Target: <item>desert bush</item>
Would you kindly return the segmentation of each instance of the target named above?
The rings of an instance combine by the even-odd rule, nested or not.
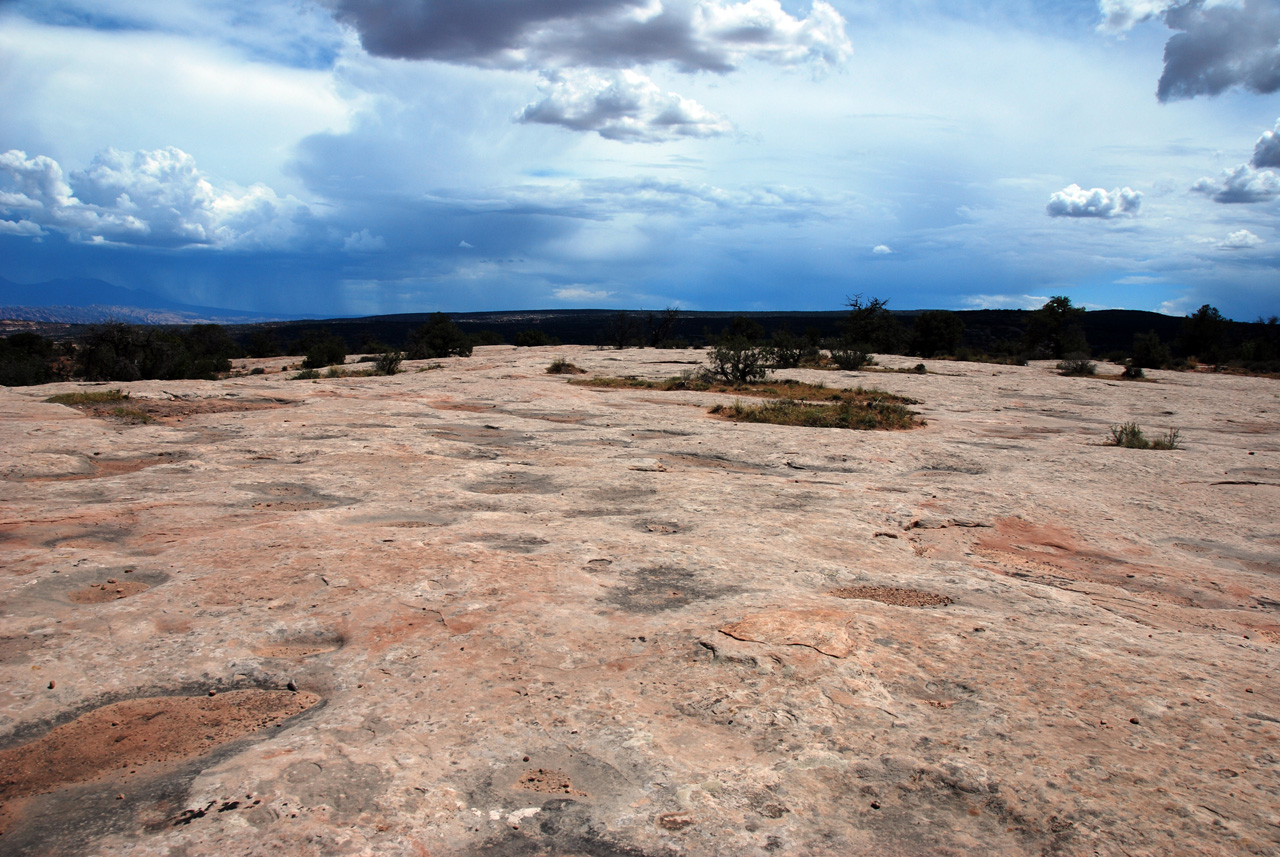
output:
[[[401,364],[405,356],[403,352],[395,351],[388,349],[378,356],[374,362],[373,374],[381,376],[392,376],[398,373]]]
[[[849,371],[856,371],[875,364],[874,358],[867,352],[858,348],[843,346],[838,346],[831,349],[831,359],[839,369]]]
[[[716,340],[709,358],[708,373],[714,378],[719,378],[733,384],[747,384],[764,380],[767,376],[771,350],[757,344],[763,334],[763,328],[749,319],[740,316],[734,318],[728,327],[724,329]]]
[[[313,380],[321,378],[320,372],[315,369],[306,368],[299,372],[293,376],[293,380]]]
[[[911,332],[911,352],[927,359],[939,353],[947,354],[952,353],[961,345],[965,329],[963,318],[954,312],[939,310],[930,310],[922,313],[916,317]]]
[[[249,374],[252,376],[255,375],[261,375],[265,374],[265,369],[262,367],[256,367],[251,369]]]
[[[562,356],[558,356],[547,366],[546,373],[551,374],[586,374],[584,370],[568,361]]]
[[[1154,439],[1147,438],[1144,432],[1136,422],[1129,422],[1112,426],[1110,432],[1110,445],[1134,449],[1172,450],[1181,448],[1180,443],[1180,431],[1175,428],[1171,428],[1161,437]]]
[[[1083,308],[1073,306],[1069,298],[1064,296],[1054,296],[1039,309],[1030,314],[1024,336],[1024,348],[1030,354],[1062,359],[1074,352],[1088,352],[1088,345],[1080,322],[1085,312]]]
[[[1096,364],[1086,358],[1080,357],[1072,357],[1059,362],[1056,367],[1060,375],[1067,376],[1091,376],[1096,374]]]
[[[318,369],[333,365],[344,363],[347,355],[347,346],[343,339],[331,333],[314,333],[304,337],[301,350],[306,356],[302,365],[304,369]]]
[[[1163,368],[1169,365],[1171,361],[1170,350],[1153,329],[1145,333],[1135,334],[1133,346],[1132,365],[1138,368]]]
[[[527,328],[516,333],[513,338],[513,344],[518,347],[536,347],[560,345],[560,340],[537,328]]]
[[[1142,367],[1130,363],[1129,365],[1126,365],[1121,375],[1122,378],[1128,380],[1142,380],[1146,378]]]
[[[445,313],[436,312],[432,314],[426,323],[412,332],[407,350],[407,357],[412,360],[435,359],[454,355],[464,357],[470,356],[474,347],[470,339]]]
[[[767,377],[768,356],[766,350],[741,339],[735,340],[723,340],[713,348],[710,357],[709,374],[733,384],[745,384],[762,381]]]
[[[42,384],[55,380],[57,376],[54,367],[56,349],[54,342],[32,332],[20,332],[0,339],[0,386],[26,386]]]

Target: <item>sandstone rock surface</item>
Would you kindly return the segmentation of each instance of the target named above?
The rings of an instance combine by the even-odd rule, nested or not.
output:
[[[707,415],[724,394],[577,387],[543,370],[558,355],[596,374],[663,378],[696,366],[700,351],[487,348],[387,378],[295,380],[266,360],[267,374],[213,382],[144,382],[122,385],[153,422],[137,424],[42,401],[88,384],[0,390],[0,753],[0,771],[0,855],[596,855],[1277,854],[1280,838],[1280,382],[1257,378],[1152,372],[1152,383],[1057,376],[1049,364],[1016,367],[930,362],[930,375],[791,371],[782,374],[835,386],[872,385],[916,398],[928,427],[904,433],[739,425]],[[1109,425],[1135,420],[1152,432],[1179,426],[1185,448],[1165,453],[1105,446]]]

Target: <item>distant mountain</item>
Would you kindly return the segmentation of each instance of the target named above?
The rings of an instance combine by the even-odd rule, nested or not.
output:
[[[60,279],[26,285],[0,278],[0,319],[82,324],[115,320],[138,324],[250,323],[297,318],[210,307],[183,304],[146,291],[125,288],[97,279]]]

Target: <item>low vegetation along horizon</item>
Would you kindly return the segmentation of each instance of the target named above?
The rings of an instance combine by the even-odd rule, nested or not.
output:
[[[573,378],[568,383],[598,389],[641,389],[722,393],[769,400],[760,404],[746,404],[736,400],[730,404],[717,404],[708,411],[713,415],[733,421],[807,427],[865,430],[907,430],[922,427],[927,423],[908,407],[920,403],[916,400],[881,390],[863,387],[836,389],[823,385],[791,380],[761,381],[738,384],[704,379],[677,377],[656,381],[632,377],[597,377],[583,379]]]

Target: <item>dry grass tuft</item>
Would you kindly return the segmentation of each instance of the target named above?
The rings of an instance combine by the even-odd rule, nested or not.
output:
[[[130,398],[128,394],[117,388],[103,391],[82,391],[58,394],[47,398],[45,402],[72,406],[77,406],[122,401],[126,401]]]

